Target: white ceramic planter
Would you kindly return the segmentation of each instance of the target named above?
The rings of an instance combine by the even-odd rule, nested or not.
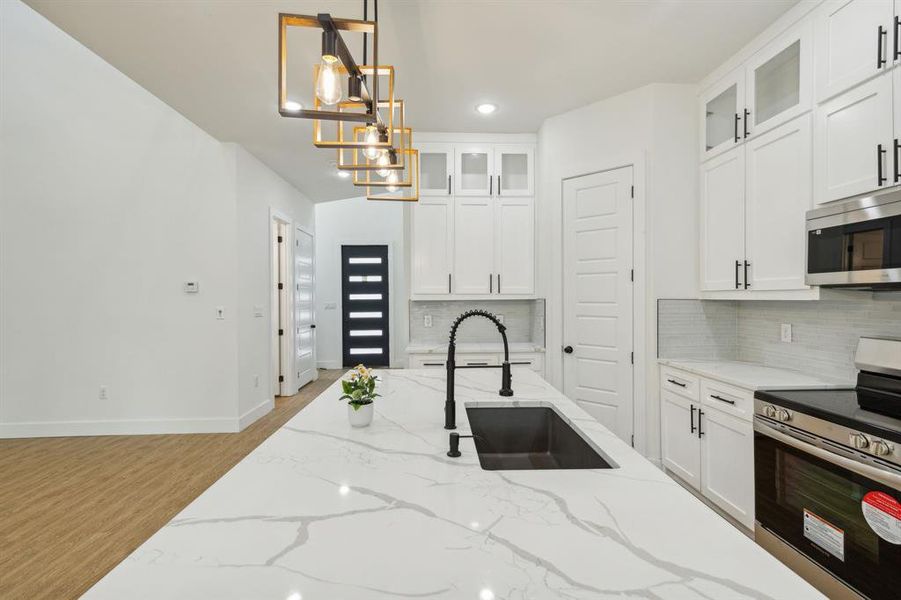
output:
[[[356,427],[365,427],[370,425],[372,421],[374,412],[374,403],[370,403],[362,406],[357,410],[354,410],[354,407],[348,403],[347,406],[348,416],[351,426]]]

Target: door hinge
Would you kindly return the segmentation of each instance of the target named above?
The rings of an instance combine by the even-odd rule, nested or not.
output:
[[[283,243],[283,237],[279,235],[278,237],[277,235],[277,242],[279,243]]]
[[[631,437],[631,445],[634,449],[634,434],[632,434]]]
[[[634,198],[634,193],[635,189],[634,186],[635,185],[631,186],[631,190],[630,192],[631,198]]]
[[[279,379],[278,379],[280,383],[284,382],[284,376],[280,375],[279,374]]]
[[[283,329],[279,329],[278,331],[278,335],[281,336],[285,335],[284,334],[284,330]]]
[[[634,366],[634,351],[632,352],[630,352],[630,364],[633,364]]]
[[[634,270],[633,268],[630,272],[630,281],[634,282]]]
[[[281,290],[283,289],[283,283],[279,282],[278,285],[278,289]]]

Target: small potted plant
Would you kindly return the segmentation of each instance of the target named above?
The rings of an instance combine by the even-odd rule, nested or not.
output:
[[[380,395],[374,392],[378,379],[371,370],[360,364],[351,371],[349,379],[345,379],[341,381],[343,394],[339,400],[346,400],[348,405],[348,416],[350,423],[353,427],[366,427],[372,422],[374,405],[374,399]]]

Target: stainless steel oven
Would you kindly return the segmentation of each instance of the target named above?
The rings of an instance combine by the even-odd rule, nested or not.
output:
[[[873,195],[830,204],[807,213],[807,267],[806,284],[811,285],[874,288],[901,288],[901,190],[891,190]]]

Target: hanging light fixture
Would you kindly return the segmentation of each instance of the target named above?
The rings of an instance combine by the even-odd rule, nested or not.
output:
[[[338,172],[353,171],[355,185],[367,186],[367,195],[372,187],[383,187],[391,194],[396,194],[400,188],[416,187],[415,194],[407,193],[402,200],[418,199],[418,166],[418,153],[412,147],[412,132],[403,123],[403,102],[394,100],[394,67],[378,64],[378,0],[373,0],[374,20],[368,21],[368,0],[363,1],[363,20],[334,18],[326,12],[314,16],[279,13],[279,41],[278,112],[282,117],[313,119],[313,142],[316,147],[338,149]],[[288,100],[288,30],[295,27],[321,29],[321,45],[320,60],[313,68],[313,107],[306,108]],[[363,34],[362,64],[358,64],[350,52],[342,36],[342,32]],[[372,64],[366,64],[371,38]],[[387,93],[383,99],[378,92],[387,85]],[[399,123],[395,122],[396,104],[399,104]],[[344,150],[350,150],[352,158],[345,160]],[[345,131],[345,124],[355,125],[350,132]],[[392,199],[378,193],[378,199]],[[346,94],[343,84],[346,79]],[[333,135],[326,129],[333,129]]]
[[[399,171],[392,171],[384,181],[380,182],[373,181],[367,187],[366,199],[376,201],[403,201],[414,202],[419,200],[419,151],[415,149],[408,149],[405,161],[407,165],[401,176]]]

